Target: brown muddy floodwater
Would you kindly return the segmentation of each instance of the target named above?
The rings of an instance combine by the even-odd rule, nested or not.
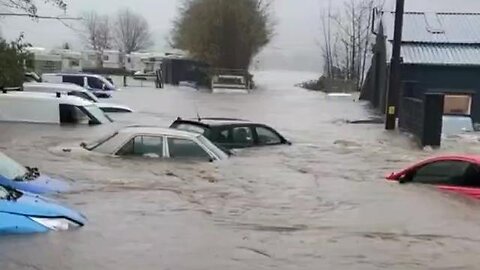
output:
[[[260,72],[255,75],[260,89],[249,95],[215,95],[182,87],[159,90],[148,87],[129,87],[116,94],[113,101],[131,106],[137,113],[113,116],[118,121],[112,126],[86,127],[66,127],[26,124],[0,123],[0,149],[23,164],[39,166],[44,172],[69,178],[76,190],[56,198],[83,212],[89,219],[87,226],[77,231],[28,236],[8,236],[0,238],[0,270],[6,270],[173,269],[384,269],[477,269],[480,262],[480,203],[423,186],[390,184],[383,180],[384,174],[440,151],[419,151],[405,135],[383,131],[382,125],[348,125],[345,120],[365,119],[373,115],[366,104],[349,99],[327,98],[323,94],[299,89],[292,85],[315,75],[283,72]],[[92,140],[122,126],[137,123],[167,125],[178,116],[193,117],[198,113],[203,116],[233,117],[265,122],[276,128],[295,144],[291,146],[243,150],[229,160],[215,164],[161,162],[153,160],[123,159],[83,154],[63,153],[57,149],[63,145],[76,146],[79,142]],[[443,152],[480,152],[479,140],[473,136],[447,140]]]

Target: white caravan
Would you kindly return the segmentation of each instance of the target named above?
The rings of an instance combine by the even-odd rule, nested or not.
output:
[[[29,92],[60,93],[72,96],[76,96],[84,99],[94,103],[98,107],[107,113],[126,113],[133,112],[133,110],[127,106],[100,102],[98,98],[93,94],[89,91],[84,88],[74,84],[66,83],[61,83],[57,84],[53,83],[41,83],[29,82],[23,84],[24,91]]]
[[[111,123],[112,121],[104,112],[93,103],[81,98],[73,96],[63,95],[59,93],[40,93],[16,91],[12,92],[4,91],[0,93],[0,121],[13,122],[45,123],[56,124],[88,124],[93,125]]]

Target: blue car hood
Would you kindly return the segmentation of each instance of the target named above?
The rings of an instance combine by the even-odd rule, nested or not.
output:
[[[0,184],[8,186],[21,190],[37,194],[60,193],[69,191],[71,188],[69,184],[65,180],[57,179],[51,177],[47,175],[42,174],[34,180],[28,181],[19,181],[9,180],[4,178],[0,178]]]
[[[24,193],[21,197],[16,200],[0,200],[0,212],[2,212],[26,216],[42,217],[47,218],[65,218],[76,222],[81,225],[84,225],[86,222],[86,218],[80,213],[76,211],[63,206],[52,200],[45,198],[41,196],[28,193]]]

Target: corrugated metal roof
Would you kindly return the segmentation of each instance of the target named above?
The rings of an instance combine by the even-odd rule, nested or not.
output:
[[[434,13],[412,12],[406,12],[404,16],[404,23],[402,40],[405,42],[418,42],[449,43],[480,44],[480,13]],[[385,33],[389,40],[393,40],[394,12],[385,12],[383,16],[383,23],[386,31]]]
[[[480,66],[480,45],[467,45],[451,44],[447,45],[443,44],[433,44],[419,43],[417,44],[414,43],[410,44],[402,44],[402,52],[403,62],[406,64],[415,64],[438,65],[472,66]]]

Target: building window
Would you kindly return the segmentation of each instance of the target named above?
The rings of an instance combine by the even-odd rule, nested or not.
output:
[[[470,95],[445,95],[444,104],[444,114],[453,115],[470,115],[471,113],[471,107],[472,99]]]

